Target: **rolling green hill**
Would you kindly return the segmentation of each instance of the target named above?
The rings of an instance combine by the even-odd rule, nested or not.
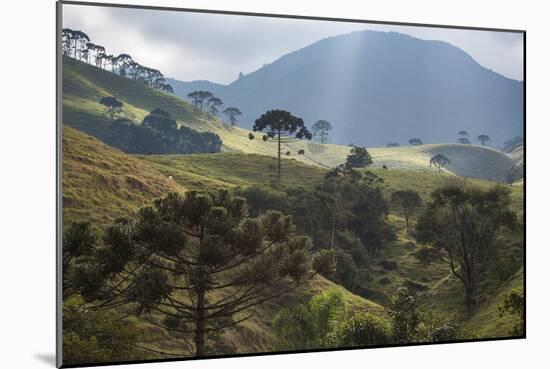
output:
[[[216,176],[223,175],[216,170],[225,164],[250,163],[261,162],[266,168],[273,159],[256,155],[231,154],[180,156],[184,158],[193,157],[195,163],[212,168],[208,172],[201,170],[202,175],[182,169],[175,169],[173,179],[163,172],[163,165],[154,164],[160,157],[149,160],[129,155],[108,146],[97,139],[71,128],[63,128],[63,214],[64,222],[89,220],[93,221],[95,226],[101,227],[117,217],[131,214],[144,205],[150,204],[152,200],[172,191],[182,192],[190,188],[199,188],[230,187],[246,183],[248,178],[238,171],[222,183]],[[229,352],[254,352],[271,350],[273,338],[270,327],[273,316],[290,301],[295,302],[305,302],[316,293],[331,288],[337,288],[343,291],[345,299],[352,310],[381,310],[382,306],[354,294],[320,276],[316,276],[310,283],[286,297],[285,301],[277,300],[254,307],[251,311],[256,315],[242,324],[224,332],[224,341]],[[179,341],[175,340],[164,331],[144,321],[137,321],[141,333],[140,341],[160,350],[171,352],[181,349]],[[307,166],[296,162],[293,172],[297,174]],[[260,178],[257,183],[265,183],[269,178]],[[312,173],[322,171],[314,167]],[[148,351],[143,355],[151,355]],[[194,166],[193,161],[188,165]]]
[[[167,111],[176,119],[178,123],[199,131],[206,131],[218,134],[223,142],[222,151],[272,156],[276,156],[276,143],[272,141],[264,142],[258,137],[252,141],[248,139],[249,130],[224,125],[220,119],[200,111],[178,97],[149,88],[141,83],[128,79],[87,64],[65,57],[63,65],[63,120],[65,124],[96,137],[105,142],[110,143],[108,127],[110,123],[99,100],[103,96],[111,95],[115,96],[124,102],[124,115],[139,123],[152,109],[159,108]],[[429,166],[429,159],[437,153],[445,154],[451,161],[451,165],[444,171],[462,176],[500,181],[504,181],[514,162],[510,155],[490,148],[473,145],[443,144],[433,144],[413,147],[381,148],[369,148],[375,167],[387,166],[391,168],[426,171],[437,171]],[[302,141],[282,145],[282,153],[291,152],[285,159],[293,159],[313,166],[328,168],[344,163],[351,147],[332,144],[320,144]],[[301,148],[305,151],[305,155],[296,155]]]

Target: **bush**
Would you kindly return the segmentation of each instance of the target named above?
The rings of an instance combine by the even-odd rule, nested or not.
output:
[[[391,319],[393,338],[398,343],[409,343],[417,341],[418,328],[420,321],[420,315],[415,298],[406,287],[400,287],[391,299],[391,303],[388,310],[388,313]]]
[[[419,340],[423,342],[443,342],[456,341],[462,337],[462,325],[456,316],[457,315],[445,315],[435,312],[431,312],[422,314],[422,321],[419,327]]]
[[[355,284],[357,269],[352,257],[348,254],[342,250],[338,249],[336,251],[336,271],[334,277],[334,281],[342,285],[349,290],[353,290]]]
[[[280,191],[266,187],[254,186],[248,186],[250,187],[238,188],[235,190],[235,194],[244,198],[247,200],[249,210],[249,214],[254,217],[258,216],[268,210],[277,210],[282,212],[288,214],[290,206],[287,196],[285,192]]]
[[[111,310],[90,310],[82,305],[82,300],[73,298],[63,303],[63,364],[82,364],[102,362],[123,361],[144,359],[144,352],[133,345],[137,338],[137,328],[129,321],[121,319]]]
[[[274,321],[275,343],[275,348],[279,350],[298,350],[320,348],[336,347],[338,343],[337,341],[339,325],[347,316],[346,305],[342,293],[337,289],[332,289],[327,291],[320,293],[311,298],[307,305],[297,304],[280,310],[276,316]]]
[[[499,306],[500,316],[508,316],[515,320],[515,323],[513,327],[510,332],[511,335],[516,336],[523,336],[525,332],[525,296],[523,288],[516,288],[504,294],[504,295]]]
[[[391,327],[387,320],[386,320],[380,316],[368,312],[366,313],[358,313],[342,324],[339,334],[339,344],[344,347],[355,346],[382,345],[390,343],[391,337]]]

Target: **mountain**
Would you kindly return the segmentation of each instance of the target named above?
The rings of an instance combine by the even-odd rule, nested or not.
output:
[[[332,138],[334,143],[370,146],[383,146],[390,142],[406,144],[411,137],[420,137],[426,143],[455,142],[457,131],[466,130],[475,138],[480,134],[488,134],[496,146],[511,137],[523,134],[523,82],[506,78],[480,65],[467,53],[447,42],[423,40],[394,32],[361,31],[323,39],[304,48],[288,54],[252,73],[248,74],[226,86],[203,81],[185,82],[170,80],[178,96],[186,98],[187,93],[195,89],[209,89],[223,100],[226,106],[236,106],[244,112],[239,124],[243,127],[251,128],[255,119],[267,110],[277,108],[285,109],[304,119],[309,126],[318,119],[326,119],[333,124]]]

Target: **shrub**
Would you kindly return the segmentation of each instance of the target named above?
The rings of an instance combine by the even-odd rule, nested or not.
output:
[[[391,328],[389,323],[386,319],[372,313],[365,312],[356,314],[342,324],[339,334],[339,344],[342,346],[359,346],[378,345],[389,344],[391,337]]]

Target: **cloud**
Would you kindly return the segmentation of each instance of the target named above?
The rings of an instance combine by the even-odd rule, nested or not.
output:
[[[365,29],[402,32],[418,38],[446,41],[466,51],[481,64],[508,77],[521,80],[523,68],[523,40],[521,34],[399,26],[257,17],[119,8],[63,5],[63,27],[84,30],[93,41],[102,45],[112,54],[128,53],[140,63],[161,70],[165,75],[183,80],[205,79],[221,83],[229,83],[236,79],[239,72],[249,73],[285,54],[304,47],[326,37]]]

